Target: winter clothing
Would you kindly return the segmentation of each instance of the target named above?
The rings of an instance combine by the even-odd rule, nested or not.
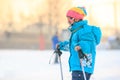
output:
[[[72,74],[72,80],[84,80],[83,74],[82,71],[73,71]],[[89,80],[91,75],[91,73],[85,73],[86,77],[87,80]]]
[[[69,41],[61,42],[59,43],[60,47],[61,50],[65,50],[66,51],[68,49],[70,51],[69,64],[70,71],[82,71],[80,63],[80,59],[79,58],[78,53],[79,52],[75,51],[75,47],[78,46],[80,46],[82,51],[83,51],[84,54],[86,54],[89,60],[88,62],[84,59],[83,58],[84,71],[88,73],[93,73],[94,69],[95,62],[96,50],[96,45],[100,43],[101,36],[101,32],[99,28],[97,27],[96,29],[96,26],[92,26],[88,25],[87,20],[83,20],[78,22],[77,22],[72,25],[70,29],[71,33],[72,33],[70,38]],[[69,48],[68,46],[69,44]]]
[[[59,40],[57,35],[54,35],[52,38],[53,49],[55,50],[56,48],[56,44],[59,43]]]
[[[71,17],[77,19],[83,19],[87,14],[87,13],[84,7],[74,7],[69,10],[68,11],[66,16],[69,17]]]

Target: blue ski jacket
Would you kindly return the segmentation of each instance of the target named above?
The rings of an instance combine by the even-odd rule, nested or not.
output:
[[[59,45],[61,50],[68,51],[70,51],[69,64],[70,71],[82,71],[80,63],[80,58],[79,58],[78,53],[75,49],[75,46],[80,46],[84,54],[86,54],[89,60],[90,61],[86,61],[86,59],[84,59],[82,60],[84,67],[85,72],[92,73],[94,72],[95,59],[96,55],[96,44],[97,46],[100,42],[101,38],[101,31],[99,27],[93,26],[88,25],[88,24],[87,20],[83,20],[78,22],[77,22],[72,25],[70,30],[71,32],[71,36],[69,40],[69,41],[60,42]]]

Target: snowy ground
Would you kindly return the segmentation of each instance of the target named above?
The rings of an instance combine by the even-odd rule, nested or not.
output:
[[[0,50],[0,80],[61,80],[60,69],[59,64],[52,64],[54,63],[49,64],[49,60],[53,52],[52,50],[41,51],[37,50]],[[97,53],[96,62],[95,71],[93,75],[92,76],[91,80],[120,80],[120,69],[119,71],[120,65],[120,50],[98,50]],[[64,80],[71,80],[71,73],[69,71],[68,63],[69,53],[63,52],[64,53],[61,58],[62,62],[63,72],[64,76]],[[51,61],[52,63],[53,61],[54,55]]]

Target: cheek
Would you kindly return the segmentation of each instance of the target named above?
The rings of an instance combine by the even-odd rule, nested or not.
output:
[[[74,22],[72,20],[68,19],[68,22],[70,23]]]
[[[68,22],[69,24],[73,24],[74,23],[74,19],[72,19],[68,18]]]
[[[70,21],[67,22],[71,25],[73,23]]]
[[[72,21],[68,20],[68,24],[69,23]]]

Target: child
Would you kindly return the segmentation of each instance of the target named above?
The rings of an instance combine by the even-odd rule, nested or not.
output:
[[[66,17],[67,15],[68,22],[70,25],[69,29],[71,32],[71,36],[69,40],[69,41],[60,42],[57,47],[59,46],[59,49],[62,50],[68,50],[70,51],[69,64],[70,71],[72,71],[72,80],[84,80],[84,79],[81,66],[80,61],[79,54],[78,56],[78,51],[80,50],[87,56],[88,60],[87,62],[86,59],[84,59],[82,60],[83,64],[86,77],[87,80],[90,80],[91,73],[92,75],[94,71],[95,60],[96,54],[96,44],[97,46],[100,42],[101,36],[101,31],[99,27],[88,25],[88,24],[87,20],[83,20],[86,15],[87,15],[86,11],[84,7],[74,7],[69,10],[68,11]],[[69,48],[68,46],[69,44]]]

